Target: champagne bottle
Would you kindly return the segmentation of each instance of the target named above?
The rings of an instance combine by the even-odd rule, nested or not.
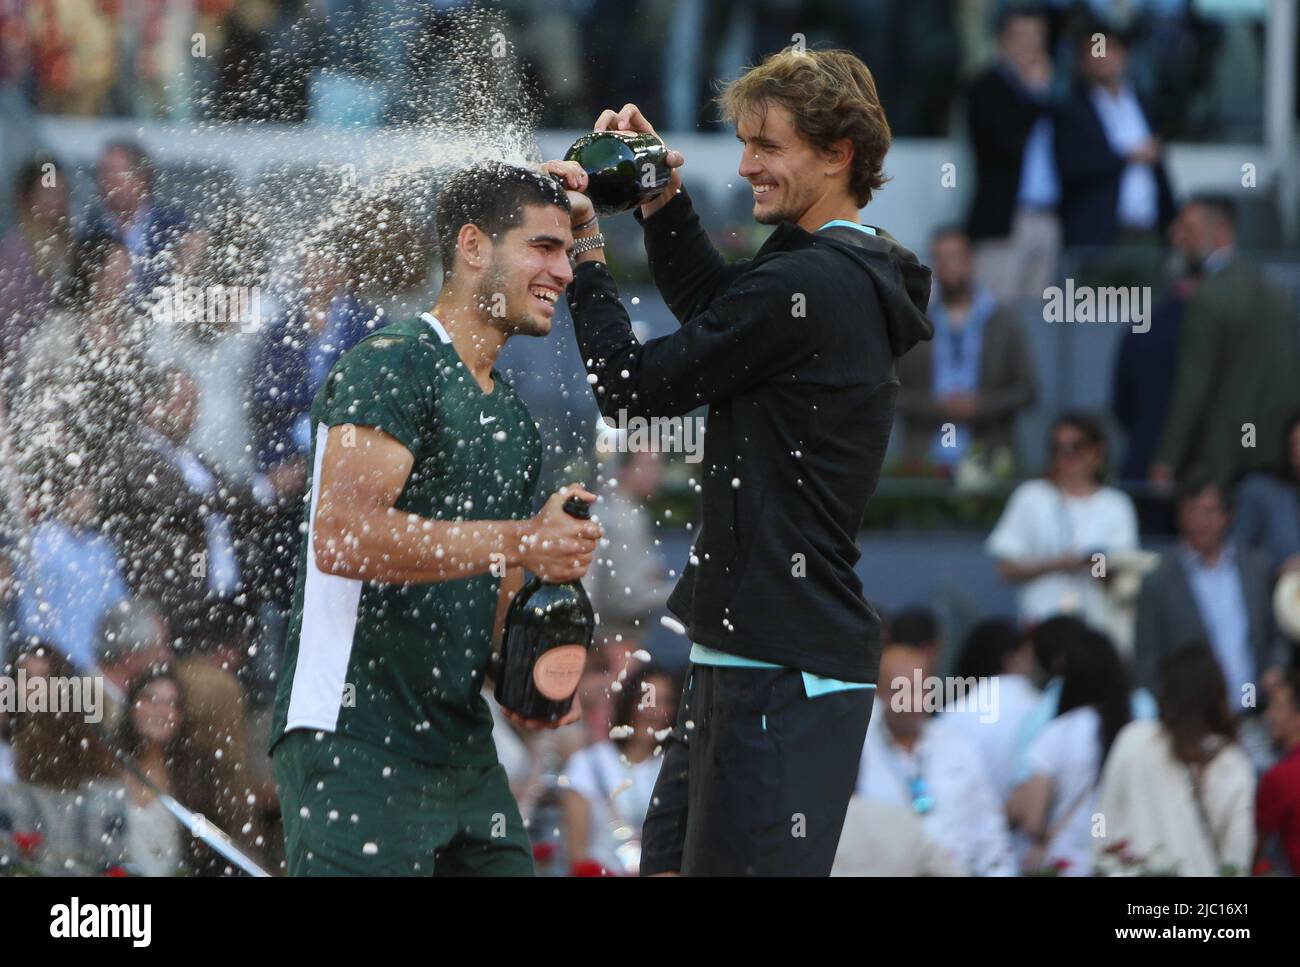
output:
[[[629,210],[649,201],[662,192],[667,185],[671,174],[667,161],[667,148],[659,138],[647,133],[604,131],[581,136],[564,156],[566,161],[575,161],[582,166],[589,178],[586,194],[591,198],[596,215],[610,215]]]
[[[586,657],[594,636],[595,620],[589,597],[580,582],[546,583],[534,575],[516,595],[507,612],[501,654],[495,666],[495,697],[502,707],[528,718],[555,721],[568,713],[585,667]],[[565,502],[563,510],[577,519],[590,519],[590,506],[576,495]]]

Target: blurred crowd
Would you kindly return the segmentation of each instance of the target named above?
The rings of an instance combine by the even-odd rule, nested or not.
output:
[[[1227,30],[1181,2],[1129,4],[1131,23],[1086,19],[1106,4],[911,3],[905,19],[888,3],[624,4],[616,17],[599,1],[501,6],[527,24],[534,81],[549,91],[547,123],[587,125],[600,90],[621,89],[683,128],[695,125],[708,78],[805,26],[865,54],[899,134],[944,134],[951,104],[960,106],[978,173],[973,202],[930,238],[935,338],[903,359],[898,413],[903,473],[936,474],[959,485],[999,477],[1016,484],[985,544],[991,563],[1017,591],[1017,611],[948,634],[928,606],[888,613],[879,690],[836,871],[892,874],[1289,873],[1300,867],[1300,410],[1300,324],[1294,296],[1250,256],[1233,196],[1181,194],[1164,168],[1164,135],[1194,130],[1215,44]],[[18,221],[0,240],[0,389],[7,538],[0,548],[0,666],[33,679],[102,676],[105,717],[0,710],[0,871],[224,874],[230,865],[186,836],[157,797],[159,789],[213,820],[268,869],[280,865],[279,815],[264,745],[302,532],[310,402],[336,359],[391,316],[372,267],[378,235],[350,222],[290,251],[287,285],[272,286],[272,231],[236,205],[185,206],[158,191],[159,171],[137,143],[114,140],[98,156],[89,206],[75,205],[69,169],[44,154],[23,167],[12,189]],[[553,734],[520,733],[498,718],[496,744],[533,835],[539,873],[597,875],[635,871],[640,831],[687,666],[654,632],[674,574],[659,539],[675,523],[653,509],[673,460],[654,453],[618,453],[597,469],[607,543],[588,583],[602,624],[580,691],[584,722]],[[209,31],[213,94],[200,105],[226,119],[300,121],[313,117],[313,56],[343,56],[323,23],[376,31],[378,2],[6,3],[0,0],[0,78],[24,88],[42,111],[166,116],[187,100],[177,85],[196,21]],[[1048,466],[1031,477],[1015,429],[1042,396],[1023,309],[1061,279],[1067,259],[1078,287],[1152,285],[1149,327],[1127,331],[1109,374],[1110,413],[1052,413]],[[403,77],[359,42],[332,76],[335,111],[359,111],[355,78]],[[454,2],[425,6],[388,49],[403,70]],[[674,24],[681,76],[618,53],[629,42],[657,52]],[[399,120],[412,104],[371,98],[374,120]],[[423,278],[428,256],[411,258],[403,274]]]
[[[524,86],[535,96],[541,125],[584,128],[603,106],[601,91],[620,90],[670,131],[717,125],[709,106],[712,79],[732,76],[759,55],[803,38],[808,45],[831,43],[857,51],[872,66],[896,136],[943,137],[955,125],[958,92],[995,54],[995,23],[1008,0],[856,0],[852,3],[799,0],[510,0],[485,5],[462,0],[37,0],[28,2],[0,3],[0,75],[21,86],[41,111],[69,114],[231,120],[401,123],[441,110],[446,103],[428,99],[429,87],[449,91],[447,64],[463,56],[488,58],[496,24],[517,41]],[[1133,33],[1142,66],[1135,79],[1141,95],[1159,99],[1169,134],[1184,140],[1253,140],[1262,132],[1263,25],[1258,8],[1191,0],[1046,0],[1052,51],[1068,65],[1074,61],[1068,35],[1079,17],[1090,14],[1116,17]],[[463,43],[458,24],[476,6],[491,12],[479,55],[439,51],[448,40]]]

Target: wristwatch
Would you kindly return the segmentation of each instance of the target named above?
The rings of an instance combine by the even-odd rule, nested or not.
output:
[[[604,247],[605,239],[603,233],[598,232],[597,234],[580,239],[575,242],[569,251],[570,260],[575,262],[578,255],[596,249]]]

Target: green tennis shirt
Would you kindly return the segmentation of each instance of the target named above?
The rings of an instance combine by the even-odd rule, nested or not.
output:
[[[411,760],[440,765],[481,765],[496,762],[490,712],[480,693],[487,668],[500,581],[492,574],[435,583],[386,583],[327,574],[318,569],[312,550],[318,495],[317,487],[328,428],[346,424],[378,428],[399,441],[415,459],[396,509],[438,521],[520,520],[530,516],[542,458],[539,433],[523,403],[505,379],[493,371],[494,391],[485,394],[463,363],[439,321],[427,314],[377,330],[336,361],[310,408],[313,436],[304,534],[272,726],[271,746],[293,729],[321,730],[377,744]]]

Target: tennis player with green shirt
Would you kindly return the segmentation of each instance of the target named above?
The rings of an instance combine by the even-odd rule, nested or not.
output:
[[[558,298],[572,279],[570,205],[563,188],[537,171],[492,162],[459,172],[440,190],[436,215],[445,282],[433,311],[373,332],[337,362],[312,403],[313,438],[304,541],[270,739],[291,875],[531,875],[531,847],[493,743],[491,715],[482,694],[492,644],[525,568],[549,580],[572,581],[586,574],[602,532],[597,522],[576,520],[561,511],[568,495],[596,498],[576,484],[562,489],[530,517],[541,461],[541,440],[524,404],[492,366],[510,335],[548,335]]]

